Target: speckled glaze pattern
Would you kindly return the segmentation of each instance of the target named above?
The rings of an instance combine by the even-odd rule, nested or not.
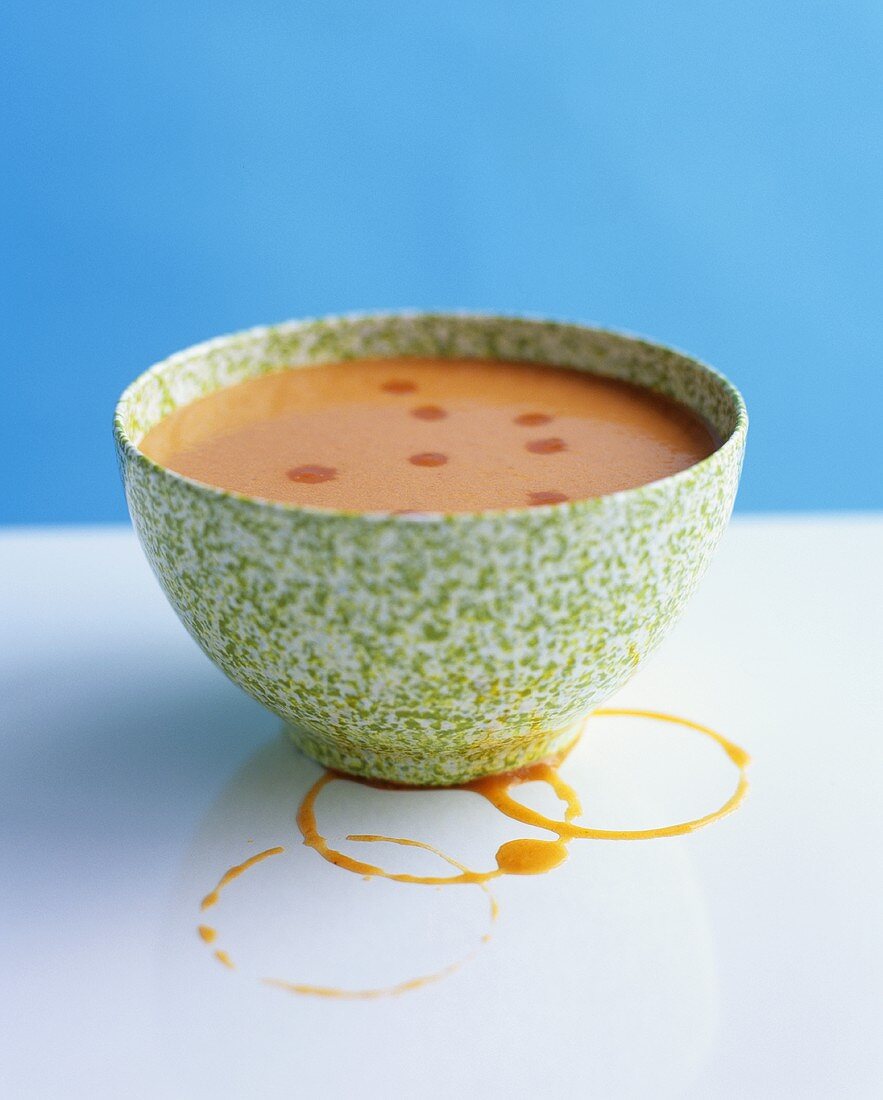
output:
[[[130,512],[147,557],[173,607],[203,650],[237,684],[288,722],[296,743],[313,758],[334,769],[400,783],[450,785],[531,762],[574,739],[583,717],[627,680],[676,620],[704,572],[733,509],[748,420],[740,395],[722,376],[677,352],[629,337],[575,325],[515,318],[449,314],[390,314],[322,319],[252,330],[190,348],[153,367],[126,390],[116,410],[115,437]],[[168,412],[221,387],[271,371],[345,359],[401,355],[523,360],[574,367],[650,386],[687,404],[711,423],[725,442],[712,456],[685,471],[643,487],[595,499],[532,508],[426,516],[350,513],[258,501],[195,482],[156,465],[137,449],[143,434]]]

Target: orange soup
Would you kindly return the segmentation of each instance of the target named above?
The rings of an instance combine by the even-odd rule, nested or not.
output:
[[[715,450],[719,443],[702,420],[682,405],[642,387],[575,370],[527,363],[415,358],[395,358],[317,365],[280,371],[224,388],[170,414],[147,433],[140,447],[150,458],[178,473],[210,485],[267,500],[362,512],[453,512],[553,504],[598,496],[648,483],[692,466]]]

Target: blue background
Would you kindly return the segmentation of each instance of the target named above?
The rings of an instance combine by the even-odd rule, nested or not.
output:
[[[865,508],[883,506],[879,452],[883,332],[881,268],[881,73],[883,4],[867,2],[538,2],[350,0],[51,4],[11,0],[0,36],[2,423],[0,434],[0,523],[119,520],[126,514],[112,454],[110,420],[117,393],[143,368],[181,346],[237,328],[296,316],[379,307],[457,307],[545,314],[639,332],[693,352],[723,369],[745,391],[753,423],[740,503],[742,510]]]

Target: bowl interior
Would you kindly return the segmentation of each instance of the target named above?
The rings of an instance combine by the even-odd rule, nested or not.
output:
[[[724,445],[748,423],[744,404],[738,391],[720,373],[674,350],[636,338],[578,325],[510,317],[455,314],[406,313],[339,317],[293,322],[248,330],[191,347],[159,363],[139,377],[124,393],[117,407],[115,427],[123,445],[137,449],[146,432],[169,413],[217,390],[266,373],[329,362],[410,355],[446,358],[478,358],[541,363],[584,370],[648,387],[683,403],[708,422]]]

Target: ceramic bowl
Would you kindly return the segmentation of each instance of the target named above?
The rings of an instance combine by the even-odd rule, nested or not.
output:
[[[576,325],[510,317],[408,313],[327,318],[259,328],[194,346],[154,366],[127,388],[116,409],[115,436],[128,505],[140,542],[168,599],[197,643],[234,682],[289,723],[294,740],[311,758],[340,771],[406,784],[449,785],[527,764],[563,747],[577,735],[580,720],[628,679],[676,621],[709,562],[732,511],[744,450],[748,418],[739,392],[719,373],[675,351],[623,335]],[[683,402],[711,423],[724,443],[711,456],[677,475],[604,497],[539,507],[425,516],[351,513],[249,498],[193,481],[152,462],[138,448],[142,437],[167,413],[215,390],[267,372],[325,362],[401,355],[521,360],[572,367],[648,386]]]

